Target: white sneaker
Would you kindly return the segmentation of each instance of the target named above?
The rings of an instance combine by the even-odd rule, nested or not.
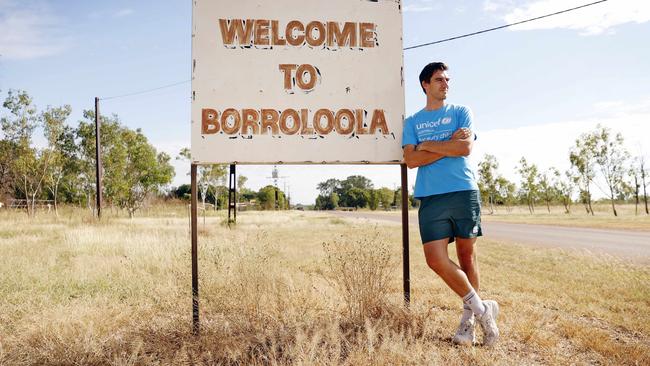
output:
[[[460,324],[453,338],[452,339],[452,343],[459,345],[466,346],[470,346],[476,343],[475,330],[475,324],[474,315],[464,322],[460,323]]]
[[[491,346],[496,343],[499,337],[499,330],[496,324],[496,320],[498,316],[499,310],[499,306],[497,302],[492,300],[486,300],[482,302],[486,308],[485,314],[476,317],[483,331],[484,337],[484,346]]]

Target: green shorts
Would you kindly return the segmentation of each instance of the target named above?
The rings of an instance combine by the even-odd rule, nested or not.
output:
[[[463,238],[474,238],[482,235],[480,220],[480,195],[478,191],[474,190],[468,190],[428,196],[419,198],[421,202],[418,214],[421,239],[423,244],[431,241],[449,238],[449,243],[453,242],[456,237]]]

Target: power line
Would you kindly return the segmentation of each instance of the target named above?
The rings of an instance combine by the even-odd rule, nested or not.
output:
[[[608,1],[609,0],[601,0],[595,2],[560,11],[529,19],[501,26],[466,34],[445,39],[413,46],[407,47],[403,49],[405,51],[418,48],[437,44],[450,41],[472,36],[497,30],[521,24],[565,13],[588,7],[594,5]]]
[[[487,29],[475,32],[453,37],[445,39],[407,47],[403,49],[404,51],[442,43],[450,41],[468,37],[485,33],[533,21],[561,14],[584,8],[608,1],[609,0],[602,0],[571,8],[537,17],[497,27]],[[100,98],[100,100],[107,100],[132,96],[143,94],[188,83],[192,80],[190,79],[179,82],[141,91],[126,94],[108,97]]]
[[[100,98],[100,100],[107,100],[125,97],[138,95],[147,93],[155,91],[172,87],[180,85],[185,84],[191,81],[191,79],[190,79],[182,81],[154,88],[136,92],[120,95],[108,97]]]

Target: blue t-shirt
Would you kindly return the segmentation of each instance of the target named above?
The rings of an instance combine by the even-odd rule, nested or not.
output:
[[[450,140],[452,134],[460,128],[470,128],[473,132],[472,111],[467,107],[459,105],[446,104],[438,110],[429,111],[423,109],[405,120],[402,145],[416,145],[425,141],[443,141]],[[469,165],[468,157],[445,157],[430,164],[418,168],[414,196],[419,197],[468,190],[478,190],[474,173]]]

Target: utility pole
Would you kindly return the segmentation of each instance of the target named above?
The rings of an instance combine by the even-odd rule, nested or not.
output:
[[[95,96],[95,121],[96,143],[96,202],[97,218],[101,220],[102,194],[102,171],[101,148],[101,143],[100,134],[101,124],[99,108],[99,98]]]

